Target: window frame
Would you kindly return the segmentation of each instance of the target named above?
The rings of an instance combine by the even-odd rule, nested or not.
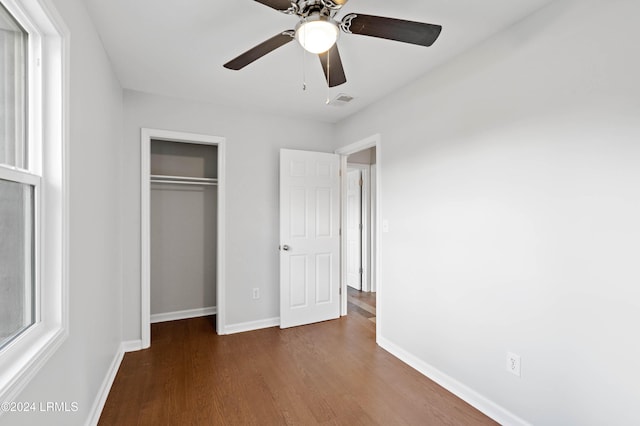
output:
[[[28,140],[28,117],[29,115],[27,110],[29,101],[28,92],[29,81],[28,80],[29,73],[28,66],[28,56],[29,52],[28,50],[29,38],[28,33],[16,19],[13,15],[11,20],[21,31],[27,34],[26,43],[22,46],[26,49],[22,52],[25,54],[24,63],[20,64],[14,64],[14,66],[23,68],[24,74],[20,79],[21,81],[23,94],[28,95],[21,98],[19,108],[13,109],[13,111],[22,110],[22,117],[20,117],[23,124],[21,131],[21,137],[23,143],[17,144],[14,147],[14,160],[13,164],[6,164],[11,167],[21,167],[27,171],[28,166],[24,166],[24,164],[28,164],[28,148],[27,144]],[[11,22],[10,22],[9,26],[13,26]],[[13,50],[17,51],[14,46]]]
[[[32,263],[31,274],[32,293],[31,295],[33,314],[33,324],[29,325],[26,329],[21,331],[4,346],[0,348],[0,367],[1,365],[1,358],[4,351],[11,346],[13,342],[19,340],[23,334],[27,333],[31,327],[37,324],[40,320],[40,256],[40,237],[41,197],[40,199],[42,177],[18,168],[9,167],[0,163],[0,179],[10,182],[28,185],[33,187],[32,224],[31,235],[32,233],[32,254],[31,259]]]
[[[68,182],[66,166],[67,162],[69,66],[69,31],[53,6],[51,0],[28,2],[17,0],[0,0],[5,9],[18,21],[28,34],[27,75],[27,170],[0,164],[0,176],[9,180],[34,185],[34,196],[34,323],[0,350],[0,401],[6,402],[14,400],[68,336]]]

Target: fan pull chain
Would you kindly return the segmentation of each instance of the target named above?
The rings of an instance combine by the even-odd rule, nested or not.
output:
[[[303,48],[302,72],[303,81],[302,88],[303,91],[306,91],[306,59],[307,53],[306,49]],[[306,41],[306,32],[303,32],[303,36]]]
[[[327,57],[327,95],[325,104],[328,105],[330,102],[330,69],[331,71],[330,62],[330,50],[326,51]]]
[[[303,54],[303,58],[302,75],[303,79],[302,84],[302,90],[305,91],[306,91],[306,51],[307,50],[303,49],[304,53]]]

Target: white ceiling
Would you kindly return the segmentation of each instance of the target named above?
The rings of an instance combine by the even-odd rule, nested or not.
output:
[[[85,0],[121,83],[124,88],[158,94],[330,122],[336,122],[414,80],[428,71],[540,8],[552,0],[351,0],[340,12],[336,18],[355,12],[439,24],[444,26],[440,37],[430,48],[357,35],[342,34],[338,43],[348,83],[328,90],[318,58],[304,52],[296,42],[289,43],[239,71],[226,70],[222,65],[252,47],[284,30],[294,28],[298,18],[283,14],[252,0]],[[324,105],[327,97],[333,98],[340,93],[345,93],[356,98],[345,106]],[[305,69],[307,90],[303,91],[303,64]]]

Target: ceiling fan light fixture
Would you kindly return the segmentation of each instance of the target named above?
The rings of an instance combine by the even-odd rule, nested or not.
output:
[[[305,50],[315,54],[323,53],[330,49],[336,42],[340,33],[337,24],[330,17],[319,15],[313,15],[297,23],[295,31],[295,38]]]

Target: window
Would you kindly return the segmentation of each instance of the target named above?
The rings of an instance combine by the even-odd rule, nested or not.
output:
[[[34,295],[35,289],[34,281],[35,273],[34,239],[35,197],[38,178],[27,173],[28,157],[26,130],[27,76],[27,33],[15,20],[4,7],[0,6],[0,72],[0,165],[2,169],[0,178],[0,349],[29,327],[35,323]]]
[[[0,69],[0,130],[0,164],[26,169],[27,165],[26,136],[27,66],[27,42],[28,36],[26,32],[1,4],[0,6],[0,58],[2,59]]]
[[[0,0],[0,402],[11,401],[35,373],[55,351],[67,335],[66,291],[67,253],[66,179],[64,169],[66,156],[65,145],[66,74],[68,33],[49,0],[30,1]]]
[[[34,324],[34,263],[33,220],[34,216],[34,186],[27,184],[0,179],[0,236],[0,295],[0,347],[4,346],[29,327]]]

